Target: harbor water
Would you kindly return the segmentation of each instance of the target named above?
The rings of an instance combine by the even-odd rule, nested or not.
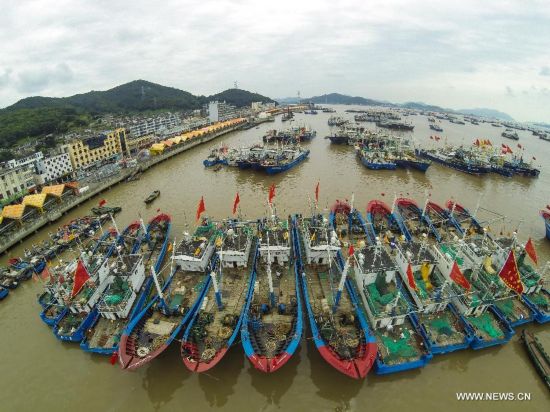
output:
[[[215,368],[202,375],[190,373],[182,363],[177,342],[153,362],[134,372],[128,372],[110,364],[108,358],[84,353],[77,344],[59,342],[39,318],[40,308],[35,298],[42,290],[42,283],[29,281],[22,285],[0,304],[0,411],[33,410],[199,410],[316,411],[441,410],[443,405],[446,410],[549,410],[550,395],[531,363],[517,333],[507,345],[477,351],[469,350],[437,356],[423,369],[381,377],[370,373],[364,381],[354,381],[337,372],[322,359],[310,338],[309,330],[293,358],[279,371],[271,375],[262,374],[251,366],[238,343]],[[439,204],[453,197],[471,210],[479,209],[478,216],[495,219],[489,226],[492,233],[517,231],[521,242],[532,236],[541,263],[550,259],[550,241],[545,239],[544,224],[537,212],[550,202],[550,144],[526,131],[519,131],[519,142],[500,137],[504,130],[488,123],[460,125],[441,120],[443,131],[439,142],[428,137],[434,134],[425,116],[416,115],[403,118],[415,125],[414,132],[399,132],[405,136],[412,136],[416,145],[432,147],[454,144],[471,145],[476,138],[489,139],[499,148],[502,142],[518,152],[517,142],[525,148],[524,159],[537,158],[533,162],[542,170],[539,178],[509,177],[492,174],[478,178],[434,163],[426,173],[408,170],[368,171],[356,157],[352,147],[332,145],[323,137],[331,133],[327,121],[331,114],[320,112],[316,115],[296,114],[294,122],[281,123],[281,119],[244,131],[233,132],[176,156],[145,172],[140,180],[119,185],[82,205],[2,256],[1,263],[5,264],[8,258],[22,255],[24,248],[49,237],[47,232],[75,217],[84,215],[104,197],[108,206],[120,206],[124,209],[117,217],[117,227],[122,228],[140,215],[147,221],[160,210],[173,216],[172,236],[180,239],[184,231],[194,231],[196,206],[203,195],[208,215],[216,219],[230,216],[236,192],[240,195],[240,212],[243,218],[255,218],[267,215],[267,196],[270,185],[276,184],[275,206],[280,217],[299,212],[309,214],[315,186],[320,181],[319,208],[327,210],[336,199],[350,199],[354,193],[354,206],[363,214],[369,200],[381,199],[390,205],[395,194],[413,198],[422,206],[427,196]],[[218,171],[204,168],[202,162],[214,148],[223,143],[231,147],[247,146],[259,142],[268,129],[307,125],[317,130],[317,137],[303,145],[311,151],[309,159],[285,173],[270,176],[252,171],[226,167]],[[531,394],[529,401],[459,401],[456,394],[464,392]],[[550,349],[550,325],[529,325],[546,347]],[[148,206],[143,201],[152,190],[160,190],[161,196]],[[353,120],[353,114],[343,112],[351,106],[334,106],[340,115]],[[508,218],[505,223],[483,209],[489,209]],[[369,128],[375,128],[374,123],[360,123]]]

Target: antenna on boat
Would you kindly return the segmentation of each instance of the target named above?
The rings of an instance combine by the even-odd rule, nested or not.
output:
[[[270,250],[269,237],[269,231],[266,226],[267,248],[267,275],[268,279],[269,291],[271,306],[272,308],[275,307],[275,298],[273,286],[273,282],[271,268]]]
[[[216,273],[213,269],[210,273],[210,275],[212,283],[214,289],[216,302],[219,310],[223,309],[222,297],[220,292],[218,283],[216,275]],[[220,251],[219,253],[220,257],[219,261],[220,267],[220,278],[221,278],[223,262],[223,238],[220,245]]]
[[[151,265],[151,270],[155,286],[163,308],[166,308],[166,304],[164,300],[164,298],[157,275],[154,265]]]
[[[393,215],[395,213],[395,209],[397,200],[397,195],[395,191],[394,193],[394,199],[392,205],[391,214]]]
[[[120,235],[120,233],[116,224],[116,222],[113,215],[109,213],[109,216],[112,222],[116,232],[119,237]]]

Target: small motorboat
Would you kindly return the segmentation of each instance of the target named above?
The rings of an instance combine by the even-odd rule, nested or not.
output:
[[[0,300],[2,300],[8,296],[9,292],[9,290],[5,288],[0,286]]]
[[[160,191],[158,190],[153,191],[144,201],[147,204],[151,203],[157,198],[160,196]]]
[[[111,207],[107,206],[102,206],[98,207],[93,207],[91,210],[93,214],[98,216],[106,214],[113,215],[114,215],[118,213],[123,209],[121,207],[115,206]]]
[[[550,389],[550,357],[545,350],[543,346],[537,338],[530,332],[523,330],[521,337],[524,343],[530,357],[537,371],[544,381]]]

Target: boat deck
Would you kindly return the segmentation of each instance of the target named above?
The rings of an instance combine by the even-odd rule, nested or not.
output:
[[[436,313],[428,314],[419,313],[418,316],[419,320],[423,325],[425,327],[426,333],[432,345],[445,346],[459,345],[465,341],[466,332],[463,324],[457,315],[452,312],[448,306],[447,309]]]
[[[294,335],[297,311],[297,304],[295,275],[293,266],[287,267],[272,265],[273,285],[275,295],[276,307],[272,308],[270,300],[269,287],[265,265],[260,265],[257,270],[257,286],[254,291],[254,296],[250,308],[248,329],[249,329],[252,346],[259,355],[269,358],[274,358],[284,350]]]
[[[127,319],[120,319],[112,320],[101,317],[99,319],[95,326],[86,333],[86,340],[90,349],[109,349],[117,346],[123,331],[127,323]]]
[[[422,338],[415,330],[410,320],[406,318],[404,324],[390,328],[378,329],[375,330],[376,340],[380,357],[383,363],[387,365],[397,365],[418,360],[423,356],[428,354]]]

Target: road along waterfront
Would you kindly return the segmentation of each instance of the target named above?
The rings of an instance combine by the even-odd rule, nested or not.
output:
[[[483,402],[483,410],[507,411],[526,406],[530,410],[546,410],[550,401],[547,390],[532,367],[517,336],[505,346],[478,351],[466,350],[434,358],[425,369],[382,377],[370,373],[364,381],[353,381],[335,371],[320,357],[310,339],[303,340],[297,354],[275,375],[265,375],[252,368],[239,345],[234,346],[223,361],[206,375],[190,374],[182,364],[177,344],[150,364],[135,372],[126,372],[110,365],[107,359],[83,353],[77,345],[59,342],[40,320],[36,295],[42,288],[40,283],[26,282],[0,305],[1,387],[4,393],[2,410],[18,410],[34,408],[51,409],[115,410],[146,409],[181,410],[193,404],[193,409],[208,410],[222,407],[228,410],[389,410],[406,408],[410,410],[440,410],[443,404],[447,410],[479,409],[480,403],[457,401],[456,392],[530,392],[531,401]],[[415,171],[369,171],[357,160],[351,147],[331,145],[323,136],[329,133],[328,114],[298,115],[292,125],[308,124],[317,131],[317,137],[305,145],[311,152],[309,159],[286,173],[270,176],[229,168],[217,172],[203,168],[202,162],[221,141],[231,146],[252,145],[269,129],[288,127],[279,120],[244,131],[234,132],[173,157],[144,173],[140,180],[118,185],[69,211],[56,225],[88,213],[100,198],[105,198],[108,205],[124,207],[116,222],[122,228],[140,214],[147,220],[159,210],[172,214],[174,221],[173,233],[179,238],[185,229],[193,230],[198,199],[204,195],[207,213],[215,219],[230,216],[235,192],[239,191],[242,216],[253,218],[267,214],[266,201],[269,186],[274,183],[277,188],[275,202],[280,216],[298,212],[309,213],[308,196],[312,197],[315,184],[320,181],[320,206],[325,210],[337,199],[350,198],[354,192],[356,206],[363,214],[368,200],[379,198],[390,204],[394,193],[412,197],[422,204],[428,192],[438,204],[452,197],[474,210],[481,195],[480,206],[508,216],[513,223],[492,227],[495,232],[519,229],[519,239],[524,240],[531,235],[542,262],[550,258],[550,242],[544,239],[544,227],[537,211],[550,202],[550,162],[539,160],[542,175],[535,179],[516,177],[511,179],[496,175],[476,177],[434,164],[425,174]],[[444,122],[442,135],[449,143],[470,145],[477,137],[488,138],[497,144],[510,142],[499,136],[502,130],[489,125],[458,125]],[[550,145],[527,132],[519,132],[521,143],[529,154],[541,159],[550,159]],[[433,146],[426,116],[408,116],[415,126],[412,136],[418,144]],[[550,345],[549,326],[530,325],[545,345]],[[148,207],[142,201],[155,188],[161,191],[160,197]],[[13,247],[2,259],[3,265],[9,256],[22,255],[24,243]],[[33,242],[47,238],[46,228],[24,242]],[[335,106],[341,116],[353,117],[343,112],[350,106]]]

